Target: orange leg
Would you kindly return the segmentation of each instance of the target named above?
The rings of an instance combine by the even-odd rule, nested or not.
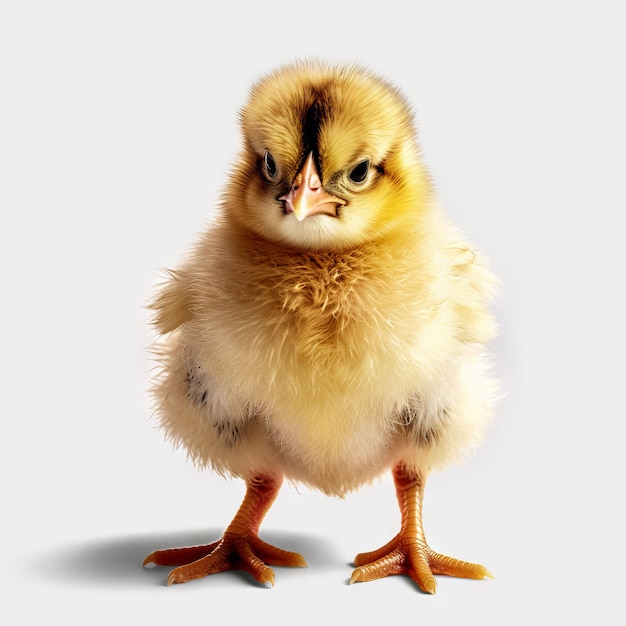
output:
[[[273,570],[265,564],[306,567],[306,563],[303,557],[296,553],[279,549],[261,540],[258,536],[258,530],[262,520],[277,496],[283,479],[266,476],[260,476],[248,481],[246,495],[237,513],[220,540],[207,545],[161,550],[151,553],[144,561],[144,566],[178,566],[169,573],[168,584],[185,582],[219,572],[236,569],[248,572],[259,582],[268,586],[273,586],[275,579]]]
[[[399,464],[393,471],[396,493],[401,512],[401,530],[392,540],[379,549],[372,552],[358,554],[355,558],[356,569],[352,573],[350,583],[369,581],[395,574],[408,574],[417,584],[422,591],[433,594],[436,592],[435,575],[447,575],[474,579],[493,578],[492,574],[481,565],[458,560],[435,552],[427,545],[422,523],[422,505],[424,490],[424,480],[419,476],[408,472],[403,464]]]

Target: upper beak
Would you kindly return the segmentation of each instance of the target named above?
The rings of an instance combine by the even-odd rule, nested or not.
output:
[[[310,153],[303,167],[295,177],[290,191],[278,199],[284,201],[286,212],[291,213],[300,221],[311,215],[324,214],[336,217],[338,207],[346,204],[346,201],[324,191],[312,153]]]

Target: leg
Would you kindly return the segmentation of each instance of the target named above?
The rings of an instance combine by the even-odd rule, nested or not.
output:
[[[296,553],[285,551],[265,543],[258,536],[258,530],[262,520],[277,496],[282,480],[267,476],[258,476],[248,482],[245,497],[237,513],[220,540],[204,546],[161,550],[151,553],[144,561],[144,566],[162,565],[167,566],[177,566],[169,575],[168,584],[185,582],[217,572],[238,569],[248,572],[259,582],[268,586],[273,586],[275,578],[274,573],[266,564],[306,567],[306,563],[303,557]]]
[[[400,533],[383,547],[373,552],[359,554],[355,558],[356,567],[351,577],[350,583],[361,581],[365,582],[395,574],[408,574],[417,584],[422,591],[434,594],[436,590],[436,582],[434,576],[440,574],[474,579],[493,578],[490,572],[481,565],[458,560],[435,552],[427,545],[422,524],[422,505],[424,489],[424,481],[421,476],[410,473],[403,464],[399,464],[393,471],[396,493],[402,516]]]

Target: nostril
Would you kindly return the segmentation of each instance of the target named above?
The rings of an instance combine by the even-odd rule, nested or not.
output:
[[[319,177],[317,175],[313,174],[309,178],[308,182],[308,186],[312,191],[316,191],[320,189],[321,185],[321,181]]]
[[[303,177],[301,173],[299,173],[295,178],[292,185],[292,191],[297,191],[301,185],[303,181]]]

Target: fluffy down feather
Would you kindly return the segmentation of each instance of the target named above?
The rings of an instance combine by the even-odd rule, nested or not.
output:
[[[155,388],[162,423],[172,440],[186,447],[194,461],[243,478],[270,467],[327,493],[341,495],[380,474],[400,460],[424,471],[443,466],[476,443],[490,415],[494,393],[482,345],[493,336],[494,325],[485,305],[495,282],[478,255],[447,222],[436,203],[417,151],[408,109],[397,93],[366,73],[350,68],[339,73],[316,66],[303,84],[301,67],[293,66],[257,85],[242,116],[245,146],[232,182],[225,193],[220,219],[203,236],[182,268],[172,274],[154,303],[157,329],[170,335],[159,349],[164,368]],[[319,93],[333,113],[318,134],[324,171],[334,172],[365,154],[386,170],[377,181],[346,206],[339,218],[318,219],[312,225],[295,223],[276,208],[275,193],[266,193],[266,180],[255,174],[258,158],[269,147],[290,181],[302,152],[302,121]]]

